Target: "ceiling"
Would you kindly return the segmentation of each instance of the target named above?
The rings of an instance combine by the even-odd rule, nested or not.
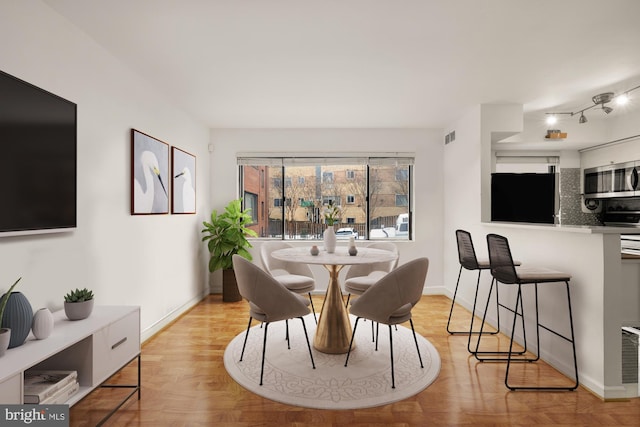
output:
[[[576,111],[589,106],[593,95],[607,90],[622,91],[640,84],[640,1],[632,0],[187,0],[43,0],[183,109],[210,127],[223,128],[387,128],[410,127],[444,128],[471,107],[484,103],[523,103],[526,114],[541,114],[548,109]]]

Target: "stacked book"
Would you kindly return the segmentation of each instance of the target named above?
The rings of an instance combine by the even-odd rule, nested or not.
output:
[[[55,370],[27,370],[24,374],[24,404],[63,404],[79,390],[79,384],[77,378],[77,371]]]

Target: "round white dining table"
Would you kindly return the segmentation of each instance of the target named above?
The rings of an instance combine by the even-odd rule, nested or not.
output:
[[[271,255],[277,259],[290,262],[322,265],[329,271],[329,282],[314,338],[314,348],[321,352],[333,354],[348,353],[352,330],[347,310],[343,301],[341,287],[338,276],[340,271],[345,265],[368,264],[393,261],[397,258],[397,254],[385,250],[365,247],[359,248],[355,256],[349,255],[347,247],[337,247],[334,253],[329,253],[321,248],[318,255],[311,255],[311,247],[295,247],[275,250]]]

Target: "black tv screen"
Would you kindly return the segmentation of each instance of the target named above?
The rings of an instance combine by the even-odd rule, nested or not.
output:
[[[76,204],[77,110],[76,104],[10,75],[0,71],[0,201],[0,236],[66,231],[75,228],[77,224]]]
[[[556,206],[555,181],[556,173],[493,173],[491,183],[491,221],[521,222],[554,224],[555,220]]]

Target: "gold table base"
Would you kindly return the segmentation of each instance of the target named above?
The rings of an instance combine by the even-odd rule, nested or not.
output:
[[[349,316],[342,297],[342,293],[338,278],[338,275],[343,266],[341,265],[323,265],[329,272],[329,282],[318,323],[313,345],[320,352],[332,354],[342,354],[348,352],[352,331]]]

